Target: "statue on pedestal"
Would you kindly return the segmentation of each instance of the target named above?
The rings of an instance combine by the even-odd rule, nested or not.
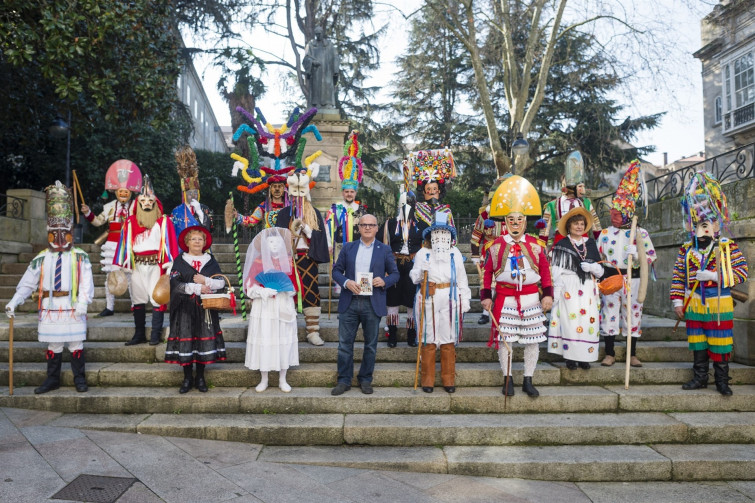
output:
[[[303,63],[308,91],[308,108],[315,107],[319,109],[336,109],[335,88],[338,80],[340,61],[337,51],[332,42],[323,37],[323,31],[322,27],[315,27],[315,38],[306,45]]]

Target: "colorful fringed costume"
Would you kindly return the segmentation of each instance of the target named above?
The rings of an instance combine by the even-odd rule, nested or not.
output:
[[[333,204],[325,216],[327,231],[328,246],[331,251],[331,261],[337,256],[335,243],[343,244],[360,239],[358,225],[359,218],[366,213],[366,207],[354,199],[363,177],[363,167],[361,157],[363,148],[358,140],[358,131],[354,130],[349,136],[343,148],[343,155],[338,164],[338,173],[344,198],[343,200]]]
[[[707,388],[709,360],[713,362],[714,376],[717,390],[726,397],[733,393],[728,385],[728,362],[731,358],[733,349],[733,304],[731,288],[747,280],[748,270],[745,258],[734,241],[720,236],[721,226],[726,226],[729,220],[727,201],[717,180],[707,173],[699,172],[692,177],[682,200],[682,207],[686,228],[690,233],[692,239],[681,246],[675,262],[670,293],[672,304],[677,314],[685,319],[689,347],[693,352],[693,378],[682,386],[686,390]]]

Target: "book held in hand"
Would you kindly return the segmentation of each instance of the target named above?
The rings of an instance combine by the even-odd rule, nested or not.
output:
[[[360,290],[360,295],[365,295],[370,296],[373,292],[373,287],[372,283],[373,279],[373,273],[369,272],[364,273],[356,273],[356,281],[359,286]]]

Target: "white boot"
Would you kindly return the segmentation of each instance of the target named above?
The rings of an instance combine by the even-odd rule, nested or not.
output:
[[[291,392],[292,388],[291,387],[286,381],[286,375],[287,371],[286,369],[282,369],[279,373],[279,387],[282,392],[287,393]]]
[[[255,387],[256,392],[262,392],[266,390],[268,386],[268,372],[261,372],[261,379],[259,384]]]
[[[305,320],[307,335],[307,339],[312,345],[319,346],[323,345],[324,343],[319,334],[319,328],[320,330],[319,322],[321,311],[321,307],[318,306],[314,307],[308,307],[303,309]]]

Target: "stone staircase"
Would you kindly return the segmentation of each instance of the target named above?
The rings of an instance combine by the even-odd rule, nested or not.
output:
[[[240,316],[223,315],[222,323],[229,361],[207,367],[210,392],[177,393],[183,375],[179,366],[162,364],[165,345],[123,346],[134,332],[128,299],[117,299],[115,317],[90,319],[86,346],[89,393],[76,393],[68,365],[64,364],[63,389],[37,396],[32,390],[45,379],[44,344],[37,342],[35,304],[27,300],[14,323],[14,396],[8,396],[8,321],[0,324],[0,392],[0,406],[47,410],[65,413],[77,427],[266,444],[262,456],[284,462],[411,471],[575,481],[694,480],[755,479],[755,367],[731,363],[733,397],[722,397],[712,386],[707,390],[683,391],[680,385],[691,377],[691,354],[687,349],[683,327],[674,333],[672,320],[645,316],[638,354],[645,366],[631,370],[631,388],[624,390],[624,363],[608,368],[595,364],[591,370],[569,370],[542,346],[534,381],[542,396],[533,400],[519,390],[505,401],[500,391],[504,380],[494,351],[486,346],[490,327],[477,325],[479,300],[465,317],[463,341],[457,349],[457,392],[449,395],[438,385],[432,395],[413,389],[417,350],[405,344],[405,329],[399,329],[400,345],[392,349],[380,340],[372,395],[364,395],[356,388],[336,398],[329,393],[336,380],[337,330],[336,300],[328,320],[328,274],[324,265],[320,275],[323,310],[321,335],[326,345],[317,348],[306,343],[303,320],[299,320],[300,366],[288,372],[291,394],[277,390],[277,373],[271,373],[271,387],[262,394],[254,391],[260,375],[243,367],[247,324]],[[0,303],[8,302],[27,264],[0,265]],[[94,315],[104,308],[104,279],[94,247],[85,245],[94,263],[97,299],[89,309]],[[212,248],[232,282],[235,275],[235,259],[230,245],[217,244]],[[521,347],[514,346],[514,383],[521,385],[523,368]],[[466,264],[473,295],[478,296],[478,278],[473,263]],[[624,346],[617,345],[617,360],[624,361]],[[361,348],[358,342],[354,358],[361,360]]]

